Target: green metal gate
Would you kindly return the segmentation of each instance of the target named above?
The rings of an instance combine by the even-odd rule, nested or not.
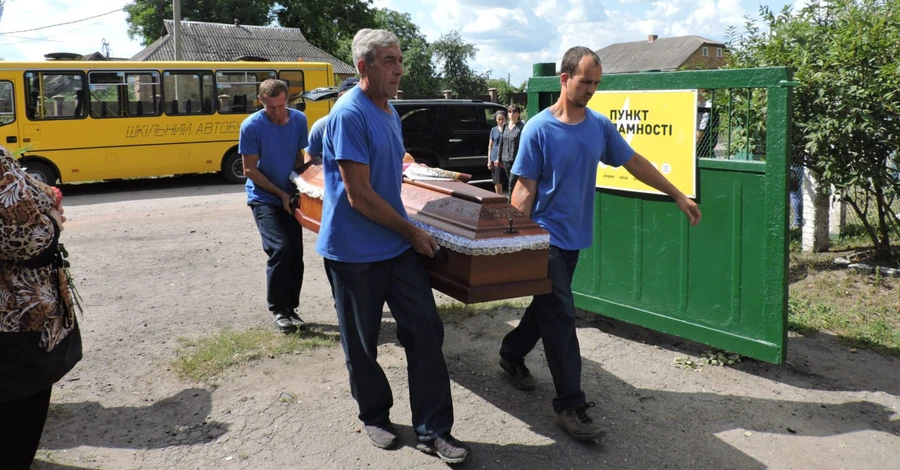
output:
[[[703,213],[702,224],[690,228],[685,217],[669,198],[597,189],[593,247],[582,251],[573,287],[579,308],[765,361],[780,363],[786,356],[788,241],[788,172],[791,113],[791,74],[787,68],[752,69],[604,75],[598,90],[662,90],[711,89],[713,108],[717,114],[717,137],[698,162],[698,203]],[[528,109],[530,117],[555,102],[561,89],[558,76],[536,76],[528,81]],[[535,76],[553,70],[552,64],[535,64]]]

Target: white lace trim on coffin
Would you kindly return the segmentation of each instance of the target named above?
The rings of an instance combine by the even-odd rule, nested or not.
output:
[[[479,256],[489,256],[513,253],[526,250],[549,250],[550,240],[549,234],[506,237],[482,239],[476,240],[453,234],[424,223],[411,219],[413,224],[429,233],[443,247],[466,255]],[[324,199],[324,189],[310,184],[294,173],[290,176],[300,192],[305,195],[318,199]]]
[[[513,253],[526,250],[544,250],[549,249],[550,241],[550,234],[481,239],[476,240],[449,233],[424,223],[410,219],[413,224],[429,233],[440,245],[453,251],[467,255],[478,256],[484,255],[489,256]]]
[[[291,178],[301,193],[316,199],[324,199],[324,188],[320,188],[315,186],[308,183],[296,173],[292,171]]]

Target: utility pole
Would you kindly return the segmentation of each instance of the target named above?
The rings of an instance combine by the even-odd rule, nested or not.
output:
[[[182,60],[182,50],[181,23],[180,0],[173,0],[173,11],[174,33],[174,49],[175,55],[174,59],[178,61]]]

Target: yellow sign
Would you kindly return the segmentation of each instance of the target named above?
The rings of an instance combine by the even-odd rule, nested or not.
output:
[[[696,197],[696,135],[697,101],[696,89],[679,91],[616,91],[595,93],[588,106],[608,117],[632,148],[646,158],[671,182],[688,197]],[[596,187],[629,191],[660,194],[657,190],[639,181],[622,167],[616,168],[599,163]]]

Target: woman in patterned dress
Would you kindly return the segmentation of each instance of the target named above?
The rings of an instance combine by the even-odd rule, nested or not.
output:
[[[73,302],[58,240],[65,219],[61,205],[62,195],[58,189],[36,181],[26,174],[7,150],[0,146],[0,454],[3,468],[28,470],[37,450],[49,407],[52,385],[64,376],[81,358],[81,339],[74,315]]]

